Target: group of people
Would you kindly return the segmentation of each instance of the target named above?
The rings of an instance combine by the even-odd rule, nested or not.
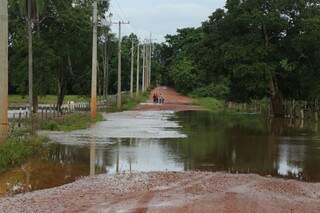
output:
[[[161,95],[163,94],[159,94],[155,93],[154,92],[153,99],[154,104],[164,104],[165,100],[163,96]]]

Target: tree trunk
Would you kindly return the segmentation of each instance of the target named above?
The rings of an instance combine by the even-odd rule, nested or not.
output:
[[[29,103],[30,111],[32,111],[33,105],[33,65],[33,53],[32,44],[33,40],[32,35],[32,1],[30,0],[28,0],[28,24],[27,22],[28,28],[27,26],[28,30],[28,68],[29,94]]]
[[[67,84],[66,78],[64,70],[64,66],[63,59],[62,61],[59,68],[58,76],[58,80],[57,103],[57,109],[60,113],[61,112],[61,108],[63,104],[65,95],[65,92]],[[68,58],[68,64],[70,70],[71,68],[71,60],[69,56]]]
[[[281,93],[279,90],[277,82],[277,79],[272,70],[270,74],[271,76],[269,84],[269,88],[271,103],[272,115],[273,113],[274,117],[284,117],[285,112],[284,114],[283,99]],[[266,25],[264,24],[262,24],[262,28],[264,36],[265,45],[266,49],[268,49],[270,45],[270,39],[268,34]]]

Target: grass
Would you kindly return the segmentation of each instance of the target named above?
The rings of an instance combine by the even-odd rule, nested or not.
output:
[[[223,111],[225,108],[224,101],[221,101],[214,98],[208,97],[198,97],[193,99],[193,103],[202,107],[205,109],[213,112],[218,111]]]
[[[62,131],[66,132],[80,129],[84,129],[89,128],[92,123],[98,122],[103,120],[103,117],[101,113],[97,113],[97,117],[95,120],[91,120],[90,113],[75,113],[73,114],[67,115],[62,118],[43,121],[41,121],[39,127],[41,130],[58,131]]]
[[[9,104],[24,104],[28,103],[28,96],[14,95],[10,95],[9,98]],[[57,96],[55,95],[48,95],[44,96],[40,96],[39,99],[39,104],[56,104],[57,102]],[[71,95],[67,95],[69,96],[65,96],[64,102],[72,101],[77,102],[87,102],[89,101],[89,97],[83,96]]]
[[[142,94],[137,97],[132,98],[130,97],[125,100],[122,107],[122,110],[131,110],[137,107],[138,104],[139,106],[139,104],[148,100],[149,94],[150,93],[146,92]]]
[[[35,136],[31,137],[29,136],[27,137],[11,137],[8,139],[2,144],[0,144],[0,173],[5,171],[16,166],[20,165],[26,161],[27,159],[31,157],[40,154],[43,149],[43,145],[47,139],[45,138]]]
[[[149,93],[148,92],[144,92],[146,93],[141,94],[137,97],[130,98],[132,97],[129,96],[124,98],[120,112],[121,111],[126,111],[135,109],[140,103],[147,101],[149,97]],[[106,111],[109,112],[119,112],[119,110],[117,108],[116,104],[114,104]]]

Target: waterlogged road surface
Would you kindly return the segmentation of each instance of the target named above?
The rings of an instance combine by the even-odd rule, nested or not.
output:
[[[190,99],[177,94],[171,89],[163,87],[155,89],[157,93],[161,92],[166,99],[166,105],[154,105],[149,102],[138,107],[136,111],[106,114],[104,121],[93,126],[89,129],[65,133],[50,133],[49,137],[55,142],[48,145],[48,152],[0,176],[0,194],[12,194],[59,186],[59,187],[0,199],[0,212],[158,212],[320,212],[320,184],[296,181],[320,182],[320,136],[317,124],[297,123],[282,120],[266,121],[255,115],[238,114],[232,115],[217,114],[201,111],[194,111],[198,107],[192,106]],[[206,171],[223,171],[227,173],[211,173]],[[91,175],[91,176],[63,186],[80,178]],[[229,173],[249,173],[248,175],[227,174]],[[253,172],[267,177],[250,175]],[[274,178],[270,176],[292,179],[288,180]],[[192,111],[180,112],[184,109]]]

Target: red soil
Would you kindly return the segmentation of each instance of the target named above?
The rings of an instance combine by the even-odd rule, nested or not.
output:
[[[320,184],[303,183],[298,181],[267,178],[256,175],[236,175],[220,173],[198,172],[184,172],[180,173],[170,172],[123,174],[111,176],[103,175],[90,178],[85,178],[74,183],[51,189],[24,194],[9,198],[0,198],[0,212],[172,212],[183,213],[192,212],[243,213],[268,212],[272,213],[285,212],[293,212],[316,213],[320,212]]]
[[[170,88],[166,87],[157,87],[157,88],[153,90],[150,94],[150,95],[149,99],[147,103],[140,104],[136,109],[136,110],[140,110],[144,111],[149,110],[154,110],[156,111],[161,110],[182,111],[200,110],[202,109],[198,106],[193,105],[192,100],[191,98],[182,95],[178,93],[174,90]],[[153,101],[153,95],[155,94],[161,95],[165,98],[165,103],[163,104],[154,104]]]

